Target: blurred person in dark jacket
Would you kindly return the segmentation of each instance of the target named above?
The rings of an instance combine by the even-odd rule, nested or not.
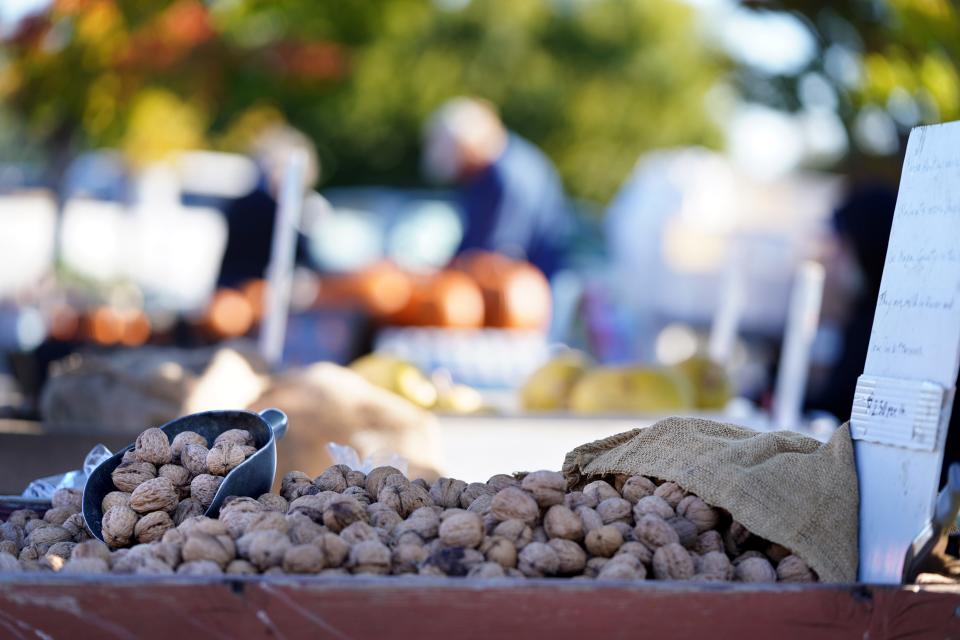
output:
[[[423,169],[435,182],[457,182],[462,206],[466,217],[466,228],[458,253],[474,249],[496,251],[512,257],[530,261],[549,277],[562,267],[571,232],[572,220],[560,178],[550,160],[533,144],[506,129],[491,105],[477,99],[457,98],[442,105],[428,120],[424,129]]]
[[[310,190],[317,181],[319,171],[315,147],[307,137],[295,129],[277,126],[266,129],[254,142],[251,152],[260,172],[257,184],[250,193],[236,200],[227,208],[228,238],[223,258],[219,280],[219,286],[237,286],[249,280],[263,278],[270,259],[276,215],[277,198],[290,154],[295,149],[303,150],[308,158],[304,178],[304,191]],[[298,236],[297,263],[303,263],[307,260],[303,238]]]

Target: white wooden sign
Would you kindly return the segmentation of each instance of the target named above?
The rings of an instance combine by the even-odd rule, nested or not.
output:
[[[933,515],[946,434],[960,359],[960,122],[913,129],[909,139],[864,374],[859,381],[851,417],[851,431],[854,438],[860,489],[860,581],[875,583],[898,583],[901,579],[905,551]]]

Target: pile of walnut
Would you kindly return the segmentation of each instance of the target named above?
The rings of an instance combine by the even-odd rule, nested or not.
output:
[[[59,570],[66,573],[104,573],[219,575],[224,574],[403,574],[487,577],[565,577],[634,580],[642,579],[761,582],[812,582],[817,578],[804,562],[784,548],[757,538],[736,521],[670,481],[658,484],[643,476],[609,478],[568,493],[562,474],[539,470],[520,479],[500,474],[481,484],[443,478],[432,484],[409,480],[393,467],[380,467],[366,474],[341,466],[331,467],[315,479],[297,471],[283,477],[281,494],[227,498],[218,519],[190,515],[149,543],[112,551],[104,544],[84,538],[76,494],[58,492],[53,507],[40,520],[33,512],[17,511],[0,528],[0,570]]]
[[[159,541],[166,532],[192,516],[203,515],[213,500],[225,475],[256,451],[251,433],[240,429],[231,429],[219,435],[209,450],[207,439],[192,431],[181,432],[171,441],[161,429],[151,428],[138,435],[133,449],[124,454],[121,464],[114,470],[111,477],[117,490],[107,494],[102,501],[102,534],[108,545],[115,548],[127,546],[132,542],[147,543]]]

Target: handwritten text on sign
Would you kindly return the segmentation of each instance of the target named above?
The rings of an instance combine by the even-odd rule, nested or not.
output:
[[[851,433],[855,439],[891,444],[910,449],[932,450],[935,446],[941,408],[944,395],[942,387],[934,383],[862,375],[858,381],[851,416]]]

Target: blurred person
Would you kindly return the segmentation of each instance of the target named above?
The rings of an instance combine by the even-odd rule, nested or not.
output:
[[[312,143],[304,134],[290,127],[275,126],[268,129],[256,138],[252,146],[251,153],[260,171],[260,177],[253,191],[230,204],[226,211],[228,227],[228,237],[218,282],[220,286],[235,287],[249,280],[263,278],[270,259],[276,215],[277,199],[290,153],[297,149],[305,150],[307,157],[307,164],[304,176],[304,191],[311,189],[318,179],[319,171],[316,149]],[[307,254],[303,237],[298,236],[296,260],[299,265],[305,263]]]
[[[442,105],[428,120],[424,128],[423,170],[430,179],[444,183],[455,182],[459,187],[459,195],[466,218],[466,228],[458,253],[479,249],[499,252],[514,258],[529,260],[549,277],[562,267],[572,228],[572,219],[559,175],[550,160],[530,142],[507,130],[491,105],[477,99],[455,98]]]

